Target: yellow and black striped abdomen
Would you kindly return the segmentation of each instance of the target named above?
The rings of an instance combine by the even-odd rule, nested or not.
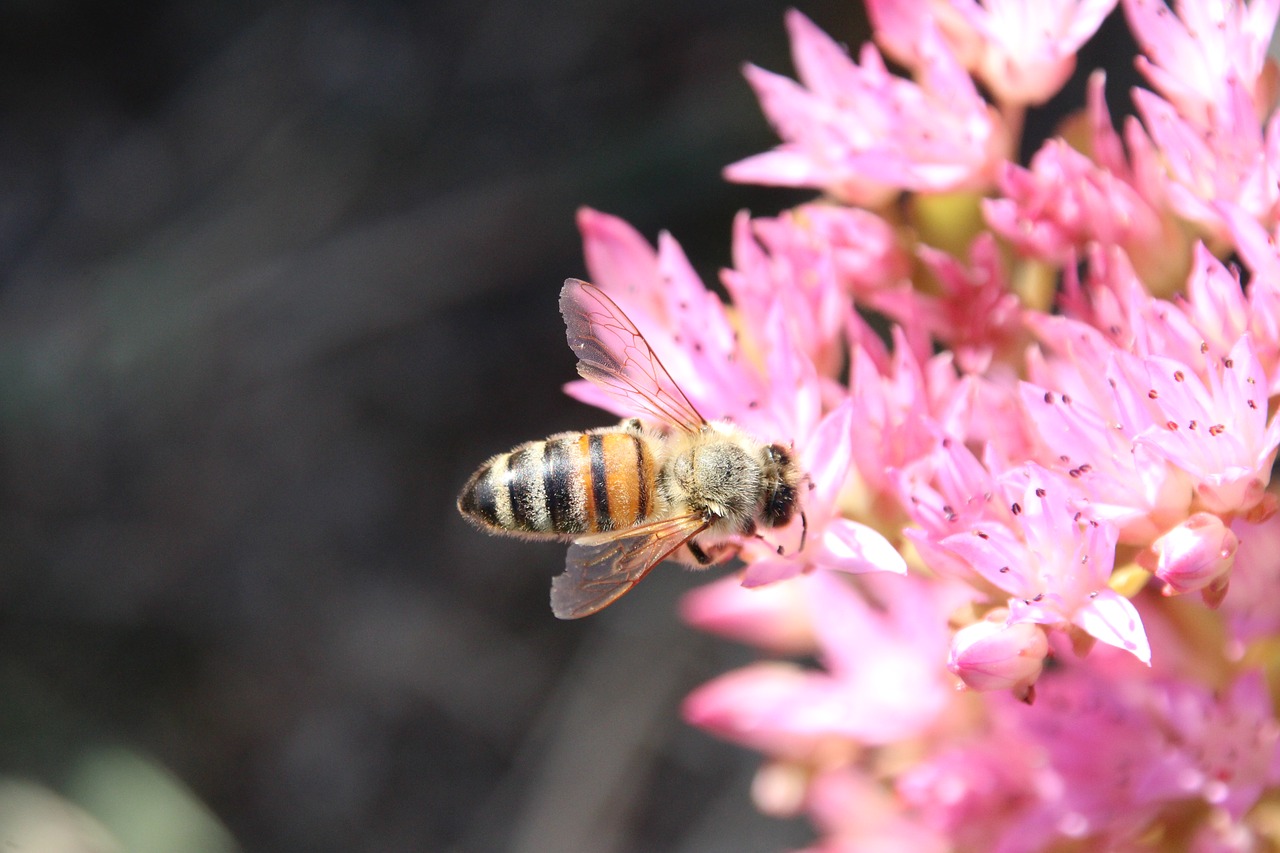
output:
[[[521,445],[510,452],[493,458],[471,477],[458,500],[459,511],[486,527],[515,534],[556,536],[585,534],[633,527],[655,513],[655,460],[645,438],[631,431],[613,428],[577,434],[568,433]]]

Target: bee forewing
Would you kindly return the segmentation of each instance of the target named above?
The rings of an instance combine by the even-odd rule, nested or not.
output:
[[[561,292],[560,308],[565,321],[569,346],[579,360],[577,367],[581,376],[599,386],[632,408],[680,429],[693,432],[707,423],[666,370],[640,331],[617,305],[596,286],[576,279],[568,279]]]
[[[610,534],[600,534],[581,538],[570,547],[564,572],[552,580],[551,604],[554,615],[562,619],[575,619],[590,615],[604,608],[634,587],[653,568],[708,527],[709,522],[694,513]]]

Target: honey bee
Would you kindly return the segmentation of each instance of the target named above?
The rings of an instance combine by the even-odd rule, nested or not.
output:
[[[788,524],[798,511],[801,474],[787,446],[760,441],[728,421],[707,421],[688,400],[634,324],[602,290],[588,283],[570,278],[562,289],[559,303],[579,374],[661,427],[648,429],[639,418],[579,433],[562,433],[520,445],[485,462],[466,483],[456,504],[463,516],[490,532],[526,538],[571,540],[565,571],[552,581],[552,612],[561,619],[579,618],[597,612],[630,590],[659,563],[671,557],[696,567],[728,559],[738,551],[738,538],[756,535],[758,527],[774,528]]]

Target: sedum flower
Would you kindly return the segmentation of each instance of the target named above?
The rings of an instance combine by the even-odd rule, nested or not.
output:
[[[1013,470],[1000,484],[1009,500],[1011,523],[982,520],[937,542],[942,549],[963,560],[974,574],[1008,596],[1009,623],[1028,622],[1062,630],[1078,629],[1100,641],[1128,651],[1148,663],[1151,652],[1139,613],[1130,601],[1107,586],[1114,564],[1117,530],[1113,525],[1088,518],[1085,496],[1052,473],[1031,463],[1023,470]]]
[[[1150,550],[1151,558],[1147,566],[1164,585],[1164,595],[1173,595],[1200,590],[1212,607],[1218,605],[1227,592],[1227,576],[1232,566],[1239,543],[1238,537],[1214,514],[1203,512],[1197,512],[1153,542]]]
[[[852,294],[855,300],[861,300],[887,287],[897,286],[909,277],[912,260],[906,248],[900,244],[898,233],[890,222],[868,210],[832,204],[802,204],[773,219],[754,219],[753,224],[763,243],[773,246],[777,241],[771,236],[775,228],[781,230],[785,241],[811,241],[827,250],[841,288]],[[788,231],[801,232],[797,235],[787,235]]]
[[[790,326],[789,331],[821,375],[835,377],[839,372],[848,331],[847,303],[849,298],[840,274],[834,248],[817,233],[798,224],[794,219],[754,220],[744,212],[735,219],[733,239],[734,268],[723,272],[722,277],[743,326],[762,328],[768,323],[768,315],[779,301],[785,302],[780,314]]]
[[[913,68],[930,60],[917,46],[930,21],[934,21],[966,68],[1004,104],[1039,105],[1058,92],[1074,70],[1076,51],[1091,37],[1116,4],[1115,0],[982,0],[913,0],[868,0],[868,13],[876,29],[877,40],[896,58]]]
[[[891,72],[876,46],[864,45],[852,57],[797,11],[786,15],[798,81],[748,66],[746,74],[781,145],[728,167],[731,180],[817,189],[822,196],[771,218],[739,214],[732,228],[732,267],[720,273],[726,300],[705,285],[669,234],[652,245],[619,219],[587,209],[578,214],[590,275],[627,310],[700,412],[790,444],[805,475],[802,523],[742,542],[740,567],[683,599],[680,613],[692,626],[747,644],[767,656],[699,687],[683,706],[690,723],[764,754],[751,793],[767,814],[809,817],[818,835],[810,851],[1253,851],[1280,848],[1280,723],[1271,699],[1280,693],[1280,499],[1271,476],[1280,444],[1280,133],[1275,70],[1264,54],[1280,12],[1280,0],[1231,3],[1124,0],[1124,13],[1143,53],[1135,61],[1150,87],[1132,92],[1137,114],[1112,121],[1101,71],[1090,73],[1081,110],[1025,162],[1016,161],[1025,109],[1055,94],[1114,0],[868,0],[877,44],[903,71]],[[614,411],[616,405],[591,386],[574,382],[569,393]]]
[[[999,184],[1003,197],[985,201],[983,210],[992,229],[1026,254],[1061,265],[1091,246],[1146,246],[1160,237],[1159,214],[1125,179],[1097,165],[1058,138],[1047,142],[1032,158],[1030,170],[1009,162],[1000,172]]]
[[[1181,115],[1200,126],[1212,126],[1220,106],[1235,97],[1228,89],[1228,80],[1240,83],[1258,113],[1268,112],[1273,103],[1275,82],[1274,71],[1270,69],[1267,51],[1280,9],[1277,0],[1253,0],[1230,3],[1177,2],[1175,15],[1162,0],[1125,0],[1123,6],[1127,21],[1141,49],[1135,64],[1148,80]]]
[[[914,579],[884,575],[867,576],[863,582],[876,593],[875,603],[867,602],[841,575],[820,573],[805,579],[804,589],[821,669],[809,669],[783,662],[756,663],[713,680],[690,695],[683,706],[686,719],[717,734],[795,761],[818,762],[841,744],[885,744],[928,731],[948,705],[955,692],[939,662],[946,649],[948,634],[940,614],[963,595],[953,587],[931,586]]]
[[[1166,420],[1136,436],[1135,441],[1149,448],[1192,477],[1199,502],[1209,511],[1218,513],[1247,512],[1262,502],[1280,439],[1280,417],[1268,417],[1266,395],[1267,382],[1247,335],[1241,338],[1224,358],[1205,358],[1206,381],[1189,365],[1171,359],[1153,356],[1145,360],[1150,386],[1148,396],[1156,402]]]
[[[1021,698],[1030,699],[1029,691],[1041,674],[1049,648],[1046,635],[1039,626],[1028,622],[1008,623],[1006,614],[995,612],[957,632],[952,644],[947,668],[969,687],[978,690],[1011,690]]]
[[[867,300],[868,304],[896,320],[902,328],[911,330],[916,335],[924,334],[951,347],[958,367],[965,373],[982,374],[999,357],[1005,357],[1022,339],[1021,303],[1012,292],[997,244],[990,234],[982,234],[973,242],[968,265],[946,252],[927,246],[918,248],[918,257],[937,280],[937,293],[926,294],[909,287],[899,287],[879,292]]]
[[[1134,89],[1133,98],[1151,141],[1152,151],[1167,171],[1163,191],[1172,211],[1221,239],[1226,229],[1216,205],[1223,202],[1238,205],[1260,221],[1275,223],[1280,192],[1274,177],[1280,165],[1280,117],[1260,115],[1243,85],[1231,78],[1226,82],[1227,99],[1220,103],[1209,126],[1198,125],[1179,114],[1173,104],[1146,90]]]
[[[801,13],[791,10],[786,19],[800,83],[750,65],[745,73],[761,102],[762,108],[784,142],[776,150],[735,163],[724,171],[730,181],[821,188],[840,200],[874,208],[893,200],[901,190],[946,190],[987,185],[1004,143],[999,119],[983,100],[971,80],[935,33],[924,33],[918,50],[929,57],[917,83],[891,74],[875,47],[865,46],[857,63]]]
[[[1270,397],[1280,393],[1280,250],[1277,239],[1269,234],[1237,207],[1224,204],[1218,207],[1227,223],[1239,253],[1253,275],[1245,290],[1245,300],[1241,305],[1237,276],[1231,276],[1231,282],[1216,272],[1222,267],[1214,260],[1205,261],[1206,281],[1218,286],[1204,288],[1207,297],[1192,301],[1201,309],[1197,311],[1197,330],[1203,330],[1206,340],[1214,341],[1219,337],[1210,330],[1226,328],[1235,340],[1247,329],[1253,339],[1256,354],[1268,379],[1267,391]],[[1220,343],[1217,350],[1221,353],[1225,349]]]

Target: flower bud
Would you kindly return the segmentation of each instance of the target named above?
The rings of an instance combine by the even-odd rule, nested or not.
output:
[[[960,678],[970,688],[981,691],[1009,689],[1025,698],[1041,672],[1048,649],[1047,637],[1039,624],[1023,622],[1006,624],[1004,611],[959,630],[953,639],[948,665],[949,670]]]
[[[1227,576],[1234,562],[1239,540],[1217,515],[1199,511],[1164,534],[1152,544],[1150,553],[1145,560],[1158,578],[1165,583],[1163,593],[1167,596],[1200,590],[1209,593],[1218,592],[1225,593]]]

